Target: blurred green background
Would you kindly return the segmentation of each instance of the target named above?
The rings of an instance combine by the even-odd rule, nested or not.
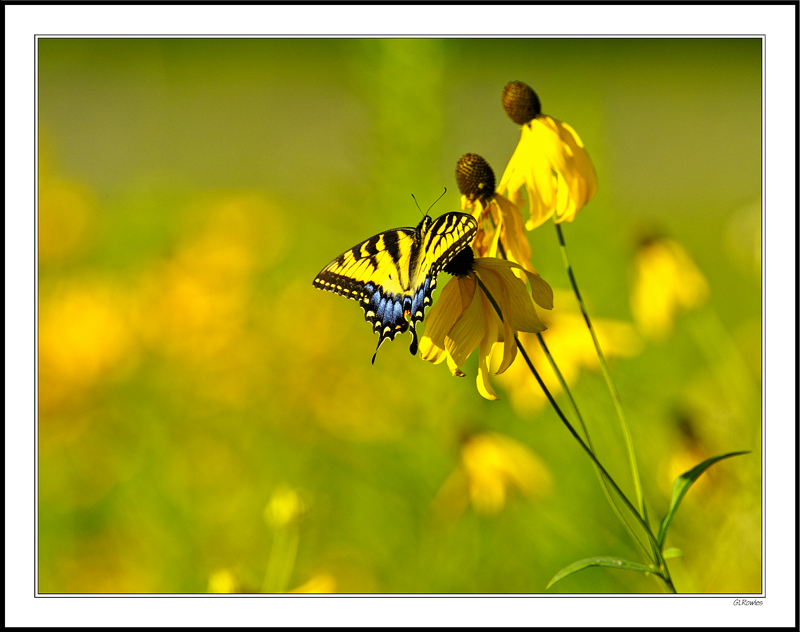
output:
[[[591,314],[630,343],[617,354],[609,337],[612,370],[632,427],[650,512],[660,520],[676,476],[709,456],[742,449],[753,453],[717,464],[688,494],[666,541],[686,554],[670,563],[679,592],[761,592],[761,39],[39,39],[38,44],[39,202],[38,589],[42,593],[123,592],[289,591],[423,593],[537,593],[566,564],[596,554],[642,559],[606,503],[589,461],[549,408],[513,392],[511,383],[493,379],[502,402],[482,400],[475,387],[476,359],[470,357],[463,380],[408,354],[409,336],[385,344],[371,366],[376,340],[356,303],[312,288],[314,275],[338,253],[382,230],[419,223],[413,192],[424,210],[447,188],[431,215],[459,209],[454,166],[466,151],[484,155],[500,178],[520,135],[501,109],[500,95],[507,81],[522,80],[537,90],[545,113],[570,124],[580,134],[598,172],[599,192],[565,232],[572,262]],[[641,237],[667,234],[684,248],[708,282],[708,300],[681,313],[658,340],[635,333],[629,297]],[[590,360],[575,360],[574,390],[602,460],[627,492],[633,492],[616,415],[602,378]],[[564,580],[548,592],[661,592],[658,583],[637,573],[592,568]],[[534,265],[556,290],[568,287],[552,224],[530,233]],[[557,338],[551,326],[555,359],[590,340],[579,325]]]

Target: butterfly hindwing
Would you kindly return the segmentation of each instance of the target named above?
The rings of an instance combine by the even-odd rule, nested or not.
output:
[[[477,222],[469,214],[453,212],[445,214],[433,220],[426,215],[416,228],[399,228],[380,233],[358,244],[329,263],[315,278],[313,286],[359,301],[367,320],[379,335],[378,349],[387,338],[393,340],[397,334],[411,329],[412,337],[411,353],[416,354],[417,349],[416,324],[423,320],[425,310],[431,303],[438,273],[458,252],[469,246],[477,231]]]

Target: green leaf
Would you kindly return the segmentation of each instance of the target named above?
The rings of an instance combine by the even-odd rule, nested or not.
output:
[[[723,459],[735,456],[749,453],[749,451],[737,451],[710,458],[684,473],[677,478],[673,486],[671,503],[669,508],[661,523],[657,539],[659,546],[663,548],[664,541],[667,530],[674,516],[681,501],[689,488],[705,470],[715,463]]]
[[[667,559],[679,557],[684,557],[683,551],[677,548],[673,547],[663,552],[663,559]]]
[[[550,581],[545,588],[548,589],[557,582],[569,575],[589,567],[596,566],[608,567],[624,569],[656,574],[660,574],[657,568],[651,566],[625,560],[619,558],[605,556],[607,557],[596,557],[586,558],[573,563],[559,571]]]

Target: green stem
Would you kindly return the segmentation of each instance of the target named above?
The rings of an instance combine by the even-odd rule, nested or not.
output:
[[[582,428],[590,449],[594,452],[594,447],[591,441],[590,435],[574,398],[565,380],[547,346],[541,333],[536,333],[539,343],[564,392],[567,396]],[[595,473],[602,487],[605,496],[615,514],[633,539],[642,549],[652,562],[653,558],[628,521],[619,509],[611,494],[607,483],[595,465]],[[498,241],[498,249],[501,256],[507,258],[502,242]],[[491,215],[489,215],[492,225],[496,229]]]
[[[262,587],[262,593],[281,593],[287,590],[290,577],[293,569],[298,547],[299,535],[296,526],[292,525],[277,527],[274,533],[272,546]]]
[[[619,394],[610,373],[604,356],[578,287],[568,256],[562,230],[560,224],[555,224],[563,260],[574,292],[593,341],[607,386],[612,396],[625,440],[637,500],[641,514],[646,519],[647,515],[631,432],[626,419]]]
[[[515,333],[514,339],[517,347],[520,351],[539,385],[562,422],[603,475],[646,533],[658,565],[658,569],[654,569],[654,573],[660,577],[671,592],[676,592],[671,580],[668,568],[657,541],[648,524],[600,462],[593,452],[570,423],[546,387]],[[498,305],[486,287],[476,274],[475,278],[502,321],[503,315]]]
[[[645,531],[651,544],[651,548],[656,557],[656,562],[659,567],[657,575],[662,578],[670,592],[675,593],[676,591],[672,583],[667,566],[654,535],[650,529],[648,524],[603,466],[586,443],[582,440],[579,434],[568,421],[541,379],[517,336],[515,336],[516,345],[522,354],[532,373],[563,423],[578,442],[617,494]]]
[[[589,448],[594,452],[594,447],[592,442],[586,425],[575,400],[565,380],[547,346],[541,333],[536,333],[540,345],[548,361],[556,376],[561,387],[568,399],[583,430]],[[645,545],[638,536],[624,515],[617,506],[609,490],[608,484],[598,468],[594,466],[595,472],[600,483],[607,500],[611,506],[616,516],[626,529],[629,534],[651,560],[653,560],[652,556]]]

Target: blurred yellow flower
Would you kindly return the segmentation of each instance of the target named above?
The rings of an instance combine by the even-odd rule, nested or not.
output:
[[[318,573],[305,583],[290,591],[292,593],[312,593],[316,594],[335,593],[337,584],[335,578],[331,575],[327,573]]]
[[[233,572],[227,569],[222,569],[211,574],[208,584],[207,593],[220,594],[227,594],[249,592],[256,592],[249,588],[240,586]],[[313,576],[305,583],[287,592],[292,593],[323,594],[335,593],[337,585],[336,579],[329,573],[322,572]]]
[[[420,341],[420,355],[422,359],[437,364],[446,359],[452,375],[465,376],[460,368],[475,348],[479,346],[477,388],[482,396],[491,400],[499,399],[491,386],[488,373],[488,360],[496,343],[504,342],[503,360],[497,373],[501,373],[509,367],[516,356],[515,334],[520,331],[539,332],[545,329],[535,309],[533,301],[546,309],[552,309],[552,289],[543,279],[512,262],[491,258],[474,258],[471,248],[466,248],[446,267],[455,275],[445,286],[439,299],[429,312],[425,332]],[[529,295],[525,284],[514,273],[514,269],[523,270],[531,284],[532,291]],[[478,280],[482,282],[499,307],[503,317],[502,322]]]
[[[704,304],[708,297],[709,289],[706,279],[684,249],[676,242],[670,239],[661,237],[642,241],[633,261],[633,278],[630,299],[631,311],[638,328],[644,336],[653,339],[663,339],[671,333],[678,311],[694,309]]]
[[[521,82],[511,82],[505,88],[503,94],[503,106],[510,118],[522,128],[521,139],[501,179],[498,192],[507,193],[508,198],[519,206],[523,205],[520,190],[523,186],[527,189],[530,217],[526,224],[528,230],[534,229],[553,217],[555,222],[572,221],[583,206],[593,198],[597,189],[597,177],[592,163],[579,136],[571,126],[541,113],[541,108],[538,97],[530,87]]]
[[[573,293],[569,291],[556,289],[556,302],[557,308],[542,315],[548,331],[543,335],[549,350],[568,385],[575,383],[582,369],[600,370],[600,366],[594,345]],[[529,413],[541,409],[548,401],[526,363],[518,360],[507,370],[500,381],[509,394],[512,404],[517,411]],[[603,319],[593,319],[595,330],[606,357],[628,357],[638,354],[642,347],[642,341],[631,324],[622,321]],[[561,391],[561,387],[536,337],[531,334],[521,334],[520,339],[549,391],[554,395]]]
[[[483,432],[470,435],[464,439],[461,445],[458,464],[440,489],[433,502],[433,511],[438,517],[450,520],[457,519],[469,504],[477,513],[490,516],[498,514],[504,507],[511,492],[516,491],[530,499],[543,497],[549,493],[552,483],[552,477],[546,465],[533,451],[514,439],[494,432]]]
[[[235,593],[239,592],[239,588],[235,578],[232,572],[226,569],[223,569],[212,574],[209,579],[207,593],[218,593],[222,594]]]
[[[474,250],[479,257],[503,257],[520,265],[530,272],[537,273],[531,263],[531,248],[525,233],[519,208],[506,197],[495,192],[495,174],[485,159],[476,154],[466,154],[457,162],[456,179],[462,196],[461,201],[462,210],[471,211],[478,223],[479,228],[473,246]],[[522,273],[516,275],[522,277]]]
[[[269,525],[275,528],[282,528],[295,523],[302,516],[306,509],[306,504],[296,489],[285,488],[280,488],[273,492],[267,505],[264,511],[264,518]]]
[[[130,314],[134,310],[131,296],[109,283],[96,279],[77,279],[57,287],[53,292],[41,298],[38,328],[39,340],[39,404],[42,412],[79,399],[88,387],[132,366],[137,356],[137,341]]]

